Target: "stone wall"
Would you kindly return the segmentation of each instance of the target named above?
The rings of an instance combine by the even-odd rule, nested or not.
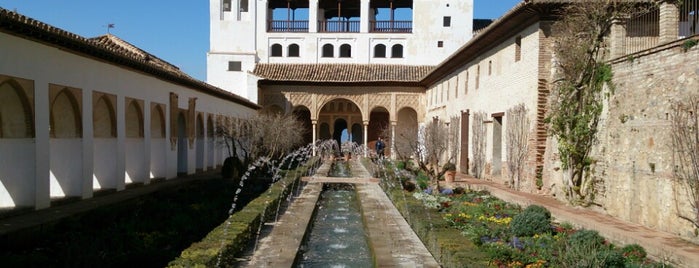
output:
[[[599,134],[599,143],[594,149],[592,157],[598,161],[593,166],[593,175],[602,183],[597,185],[598,192],[594,203],[605,212],[617,218],[675,234],[689,240],[698,241],[697,230],[689,221],[682,219],[677,215],[694,218],[694,214],[682,187],[676,181],[673,176],[670,115],[672,102],[684,99],[691,94],[699,94],[699,66],[696,61],[699,57],[699,45],[687,50],[683,49],[684,39],[618,59],[613,62],[614,81],[616,88],[606,104]],[[564,199],[561,191],[562,179],[555,142],[550,139],[547,152],[545,182],[552,195],[558,193],[557,198]]]

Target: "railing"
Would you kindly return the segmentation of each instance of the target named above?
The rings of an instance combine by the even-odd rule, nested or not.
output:
[[[695,35],[699,34],[699,0],[683,0],[679,5],[679,28],[679,37],[686,37]]]
[[[412,21],[370,21],[370,32],[377,33],[412,33]]]
[[[269,20],[267,26],[267,32],[309,32],[309,26],[308,28],[309,21],[289,21],[285,20],[281,21],[277,20]]]
[[[657,46],[659,42],[660,32],[660,27],[659,23],[660,17],[660,11],[658,7],[650,9],[646,12],[634,16],[629,18],[626,24],[626,38],[624,48],[625,54],[630,54]]]
[[[318,32],[360,32],[360,21],[318,21]]]

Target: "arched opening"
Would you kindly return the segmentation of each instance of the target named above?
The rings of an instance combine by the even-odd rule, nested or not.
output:
[[[324,140],[332,139],[331,138],[330,128],[328,123],[321,123],[319,129],[319,139]]]
[[[417,112],[413,108],[405,107],[399,110],[397,114],[397,121],[395,129],[395,137],[394,148],[397,157],[404,158],[408,158],[412,156],[414,143],[418,140],[418,123]]]
[[[340,53],[339,57],[342,58],[351,58],[351,46],[348,44],[342,44],[340,47]]]
[[[165,117],[163,105],[159,104],[152,104],[150,125],[151,133],[150,174],[150,178],[165,178],[167,175],[167,147]]]
[[[215,154],[215,130],[212,116],[210,114],[207,118],[207,163],[207,167],[211,168],[215,168],[214,156]]]
[[[11,80],[0,84],[0,138],[30,138],[34,136],[34,124],[32,108],[24,91],[19,85],[18,85]]]
[[[188,165],[187,127],[187,123],[186,116],[183,112],[179,112],[177,120],[177,170],[178,176],[187,175]]]
[[[386,56],[386,46],[382,44],[379,44],[374,47],[374,58],[385,58]]]
[[[205,155],[204,153],[205,141],[204,143],[205,135],[204,121],[201,114],[198,114],[196,118],[196,130],[195,128],[196,136],[196,164],[195,168],[200,171],[204,170]]]
[[[116,99],[116,96],[99,93],[94,93],[93,97],[98,97],[93,109],[93,134],[94,138],[93,143],[93,189],[116,189],[118,174],[116,157],[114,153],[117,149],[116,130],[116,115],[113,103]]]
[[[385,155],[389,156],[390,150],[390,140],[391,136],[390,127],[390,117],[389,113],[387,109],[383,107],[375,107],[371,112],[369,117],[370,119],[368,127],[368,147],[371,149],[375,148],[375,144],[377,139],[381,136],[385,143]]]
[[[282,57],[282,46],[279,44],[273,44],[271,47],[270,52],[270,56],[273,57]]]
[[[300,50],[299,45],[295,44],[290,44],[288,47],[288,51],[287,56],[290,57],[299,57],[300,55]]]
[[[393,45],[391,51],[392,52],[391,57],[394,58],[403,58],[403,46],[399,44],[395,44],[397,45]]]
[[[55,97],[51,105],[51,127],[50,131],[53,138],[77,138],[81,137],[81,115],[78,102],[73,94],[67,89],[63,89]]]
[[[143,114],[138,102],[135,100],[131,100],[126,110],[126,138],[143,138]]]
[[[305,130],[306,130],[303,134],[304,140],[304,144],[308,144],[314,141],[311,139],[313,138],[312,134],[312,127],[311,114],[309,109],[305,107],[301,106],[296,108],[295,108],[293,113],[297,119],[297,120],[301,121]]]
[[[349,137],[347,125],[347,121],[343,119],[337,119],[334,121],[333,128],[333,139],[338,143],[336,144],[342,145],[346,142],[349,141]]]
[[[327,139],[331,138],[336,141],[340,146],[344,143],[355,141],[358,137],[363,137],[363,135],[356,135],[353,133],[351,128],[354,124],[362,122],[362,116],[360,108],[353,101],[346,99],[335,99],[324,104],[320,110],[318,117],[318,120],[321,125],[320,139]],[[328,131],[327,136],[323,132],[323,124],[327,124]]]
[[[363,144],[363,130],[362,125],[356,123],[352,125],[351,130],[351,138],[352,142],[354,142],[358,144]]]
[[[331,44],[324,44],[322,48],[322,57],[330,58],[334,57],[334,46]]]

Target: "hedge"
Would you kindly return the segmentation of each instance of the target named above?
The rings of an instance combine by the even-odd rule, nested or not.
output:
[[[284,177],[272,185],[267,191],[251,202],[244,208],[230,216],[227,220],[209,233],[202,241],[194,243],[188,248],[181,252],[180,256],[169,263],[167,267],[199,267],[230,266],[234,264],[236,256],[238,256],[246,249],[248,242],[255,238],[257,231],[264,220],[269,219],[275,215],[277,206],[292,192],[292,188],[299,183],[302,176],[308,172],[308,168],[319,163],[318,158],[311,158],[306,164],[286,173]]]

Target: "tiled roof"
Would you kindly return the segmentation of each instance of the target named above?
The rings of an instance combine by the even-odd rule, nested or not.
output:
[[[284,81],[317,82],[355,83],[378,82],[409,82],[416,83],[433,69],[433,66],[416,66],[400,65],[378,64],[257,64],[253,72],[256,75],[268,81]]]
[[[199,91],[203,93],[231,101],[253,109],[260,109],[258,105],[237,95],[191,77],[175,66],[160,59],[112,35],[107,35],[89,39],[8,10],[0,8],[0,31],[9,34],[69,51],[73,53],[89,56],[109,63],[133,69],[163,80]]]

